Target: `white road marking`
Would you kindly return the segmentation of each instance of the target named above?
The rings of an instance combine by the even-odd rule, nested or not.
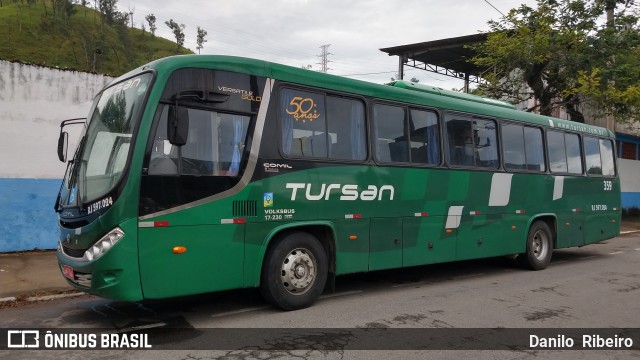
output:
[[[624,251],[615,251],[617,252],[612,252],[608,254],[613,255],[624,253],[622,252]]]

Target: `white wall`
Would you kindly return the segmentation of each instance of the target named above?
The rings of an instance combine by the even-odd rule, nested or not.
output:
[[[619,160],[621,187],[621,192],[640,192],[640,161],[623,159],[617,159]]]
[[[4,61],[0,62],[0,178],[62,178],[65,167],[58,159],[56,153],[60,122],[65,119],[77,117],[86,117],[94,95],[113,79],[108,76],[47,68]],[[72,155],[80,126],[77,126],[75,131],[70,134],[70,155]]]

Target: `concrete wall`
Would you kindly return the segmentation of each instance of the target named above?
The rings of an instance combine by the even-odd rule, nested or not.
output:
[[[57,229],[56,224],[57,216],[53,211],[53,206],[66,166],[58,160],[56,152],[60,123],[63,119],[87,116],[94,95],[113,79],[107,76],[46,68],[4,61],[0,61],[0,165],[0,238],[0,252],[40,249],[54,249],[56,245]],[[70,133],[69,153],[73,152],[81,126],[76,126]]]
[[[635,207],[640,207],[640,161],[636,160],[618,159],[619,161],[621,185],[622,197],[622,208]]]

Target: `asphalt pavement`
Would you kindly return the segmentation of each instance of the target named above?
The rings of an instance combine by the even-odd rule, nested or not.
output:
[[[68,284],[61,273],[54,250],[46,251],[39,250],[26,252],[10,253],[0,253],[0,307],[13,305],[25,302],[45,300],[83,295]],[[622,221],[622,233],[635,232],[640,232],[640,221],[628,222]]]

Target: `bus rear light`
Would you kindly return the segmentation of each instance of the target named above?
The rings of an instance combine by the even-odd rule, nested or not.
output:
[[[362,215],[360,214],[346,214],[345,217],[345,219],[361,219],[362,217]]]
[[[516,210],[515,213],[518,214],[525,214],[525,210]]]
[[[480,211],[470,211],[470,213],[468,214],[473,215],[479,215],[481,214]]]
[[[154,227],[167,227],[169,226],[169,222],[167,221],[154,221],[153,224]]]
[[[187,248],[182,246],[175,246],[174,248],[173,246],[172,252],[175,254],[182,254],[186,252],[187,250]]]
[[[430,215],[426,212],[420,212],[418,213],[414,213],[414,216],[417,217],[426,217]]]

